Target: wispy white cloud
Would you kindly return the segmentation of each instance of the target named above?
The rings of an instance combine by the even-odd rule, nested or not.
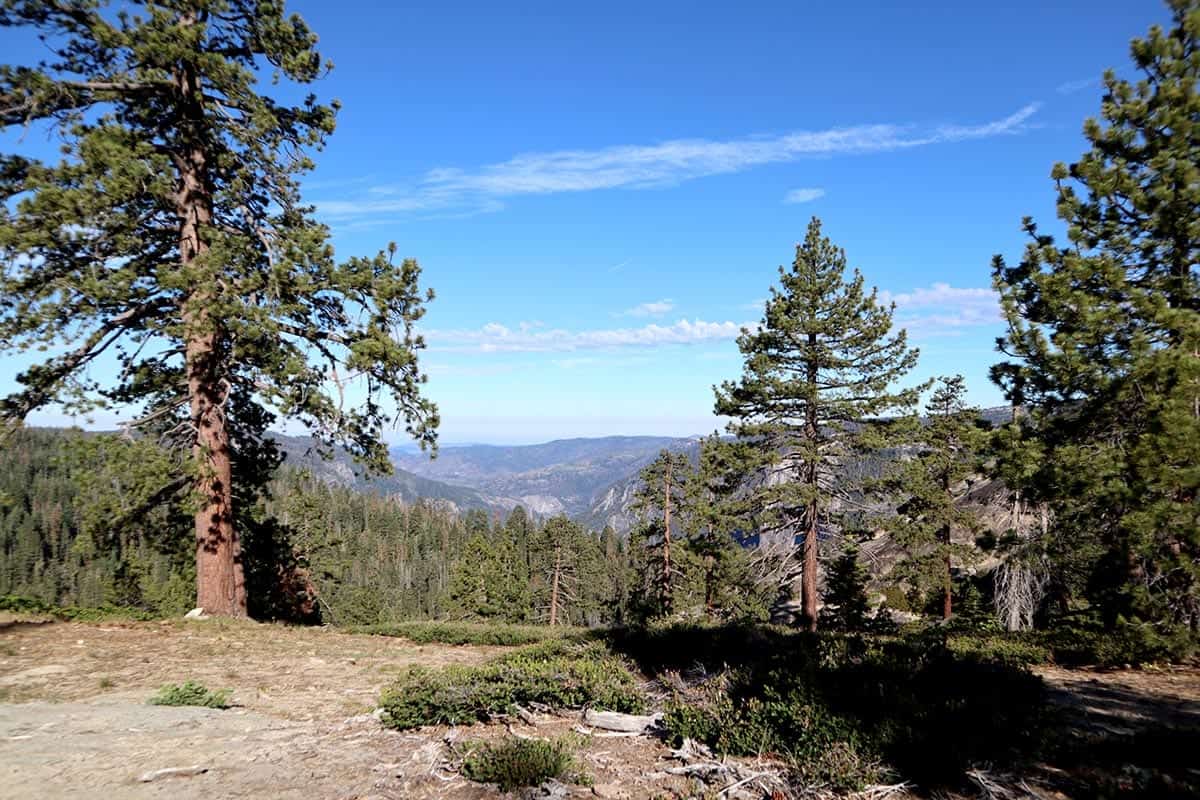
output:
[[[431,170],[412,185],[379,186],[355,199],[333,199],[314,203],[322,214],[332,218],[461,208],[487,212],[501,208],[505,197],[623,188],[640,189],[670,186],[701,177],[738,172],[768,164],[786,162],[809,156],[857,155],[899,150],[1021,133],[1040,106],[1034,102],[1001,119],[977,125],[950,125],[872,124],[772,135],[754,135],[732,140],[678,139],[650,145],[624,145],[591,150],[567,150],[521,154],[508,160],[471,169],[446,167]]]
[[[426,331],[425,336],[431,350],[453,352],[514,353],[559,352],[634,347],[650,348],[667,345],[682,345],[734,339],[743,325],[732,321],[718,322],[683,319],[669,325],[649,324],[639,327],[571,331],[563,329],[538,329],[520,326],[513,328],[494,322],[475,329],[438,329]]]
[[[1091,88],[1099,86],[1100,82],[1098,78],[1089,78],[1064,82],[1056,87],[1055,91],[1059,94],[1065,95],[1071,94]]]
[[[821,188],[799,188],[789,191],[784,198],[784,202],[788,204],[802,204],[817,200],[825,195],[825,190]]]
[[[732,342],[744,328],[757,329],[759,322],[710,321],[684,318],[670,324],[649,323],[643,326],[585,330],[548,328],[540,323],[521,322],[513,326],[492,322],[477,328],[461,329],[433,329],[424,332],[430,351],[437,352],[483,353],[557,353],[634,348],[650,349],[664,346]],[[993,325],[1001,321],[998,297],[991,288],[956,287],[939,282],[902,293],[880,292],[881,302],[897,304],[896,324],[921,337],[960,334],[965,328]],[[597,363],[594,355],[555,359],[554,364],[565,369]]]
[[[675,307],[674,301],[670,299],[663,299],[661,300],[643,303],[621,312],[622,316],[644,317],[649,316],[659,316],[672,311]]]
[[[557,367],[563,369],[593,368],[600,367],[627,367],[638,366],[653,363],[651,358],[643,356],[623,357],[619,358],[584,356],[582,357],[571,357],[552,360],[552,364]]]
[[[880,299],[884,302],[895,302],[897,309],[895,320],[897,325],[907,328],[911,334],[922,336],[957,335],[966,328],[993,325],[1001,321],[1002,317],[997,293],[991,288],[954,287],[946,283],[938,282],[929,287],[921,287],[908,292],[894,294],[886,291],[880,291]]]

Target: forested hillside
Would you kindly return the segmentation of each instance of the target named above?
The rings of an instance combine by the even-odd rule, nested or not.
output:
[[[585,517],[603,497],[609,487],[634,475],[662,449],[684,449],[695,444],[695,439],[645,436],[632,437],[612,436],[596,438],[561,440],[534,445],[512,446],[476,445],[443,447],[435,461],[409,450],[394,448],[391,455],[398,466],[422,476],[477,490],[493,501],[514,505],[519,504],[538,514],[564,513],[577,518]]]
[[[508,512],[518,504],[514,501],[486,496],[467,485],[457,485],[427,478],[406,469],[394,466],[389,475],[369,472],[343,449],[322,447],[320,443],[311,437],[275,434],[271,437],[285,457],[285,463],[290,467],[307,471],[324,482],[348,487],[360,492],[373,493],[413,503],[422,500],[442,501],[443,506],[451,510],[481,509],[496,512]],[[421,459],[430,460],[426,454]]]
[[[259,605],[260,614],[351,624],[443,617],[467,619],[597,625],[615,622],[629,613],[631,603],[629,551],[610,529],[597,535],[562,517],[539,522],[519,507],[504,517],[478,509],[461,512],[437,499],[409,501],[400,493],[383,493],[394,484],[370,487],[320,479],[302,467],[284,466],[269,483],[267,498],[255,510],[245,532],[247,565],[271,605]],[[181,510],[165,504],[135,517],[124,516],[134,495],[100,460],[119,464],[122,452],[138,446],[113,435],[49,429],[26,429],[16,433],[0,455],[0,595],[29,596],[51,604],[89,606],[112,604],[167,615],[181,614],[193,607],[194,563],[188,542],[177,534]],[[282,439],[297,448],[302,440]],[[88,479],[103,474],[102,484]]]

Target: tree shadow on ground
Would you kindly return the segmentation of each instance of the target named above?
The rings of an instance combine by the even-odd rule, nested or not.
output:
[[[1043,747],[1053,722],[1041,679],[1019,666],[951,652],[941,635],[902,637],[800,633],[772,627],[673,627],[612,632],[610,646],[635,662],[646,675],[680,674],[685,684],[720,674],[724,693],[714,728],[752,727],[765,749],[784,754],[806,753],[807,763],[819,761],[821,749],[849,744],[865,762],[880,761],[896,775],[930,790],[964,788],[966,771],[982,764],[1010,770],[1031,761]],[[716,743],[746,750],[739,740],[717,732]]]
[[[1165,798],[1200,798],[1200,772],[1196,768],[1200,744],[1200,702],[1152,688],[1142,688],[1125,681],[1116,681],[1102,673],[1081,673],[1069,680],[1055,680],[1049,688],[1048,699],[1063,712],[1065,722],[1045,756],[1045,771],[1072,795],[1101,797],[1138,796]]]
[[[1200,752],[1200,702],[1102,682],[1047,683],[1023,666],[977,654],[952,651],[939,631],[910,637],[799,633],[770,626],[671,627],[613,631],[606,635],[611,647],[652,677],[676,672],[675,685],[694,685],[719,674],[734,711],[720,722],[727,727],[751,724],[773,728],[775,746],[795,754],[808,736],[821,748],[829,744],[828,732],[850,737],[867,758],[877,758],[900,779],[913,782],[922,794],[969,789],[968,770],[983,769],[1018,786],[1023,779],[1063,791],[1071,797],[1113,796],[1200,797],[1200,774],[1194,770],[1195,753]],[[836,719],[838,725],[821,727],[826,718]]]

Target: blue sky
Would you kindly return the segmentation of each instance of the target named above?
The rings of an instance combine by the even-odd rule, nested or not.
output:
[[[390,4],[344,1],[288,3],[314,27],[336,68],[315,90],[344,104],[336,131],[305,188],[343,255],[368,254],[392,241],[424,266],[424,282],[438,292],[424,322],[429,395],[441,405],[444,441],[531,442],[578,435],[703,433],[715,429],[711,386],[741,372],[734,335],[761,315],[761,301],[813,214],[866,277],[900,305],[897,314],[923,352],[916,378],[962,372],[978,405],[1002,402],[986,376],[1000,328],[990,285],[989,260],[996,251],[1015,259],[1024,244],[1018,224],[1027,213],[1055,231],[1050,166],[1083,152],[1082,121],[1099,110],[1099,75],[1109,65],[1128,73],[1128,41],[1168,15],[1158,0],[976,3],[663,2]],[[30,53],[29,32],[0,31],[0,51]],[[0,375],[0,394],[9,390],[16,359]],[[31,422],[61,421],[50,411]]]

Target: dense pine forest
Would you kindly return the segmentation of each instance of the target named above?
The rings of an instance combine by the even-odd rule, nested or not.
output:
[[[303,471],[283,468],[268,484],[270,498],[255,513],[271,524],[256,524],[248,533],[247,568],[255,576],[269,567],[275,570],[261,593],[274,605],[257,607],[261,614],[290,619],[356,625],[411,619],[441,618],[525,622],[589,625],[613,624],[629,612],[628,548],[610,530],[596,535],[563,518],[536,521],[519,508],[501,520],[479,511],[460,514],[428,501],[412,504],[319,482]],[[109,435],[28,428],[15,434],[6,447],[0,480],[3,514],[0,594],[24,596],[60,606],[119,606],[163,617],[181,614],[193,608],[194,560],[178,534],[178,509],[155,508],[137,519],[127,519],[121,478],[110,474],[111,485],[95,486],[96,464],[80,454],[138,448]],[[281,560],[277,545],[285,534],[288,550]]]

